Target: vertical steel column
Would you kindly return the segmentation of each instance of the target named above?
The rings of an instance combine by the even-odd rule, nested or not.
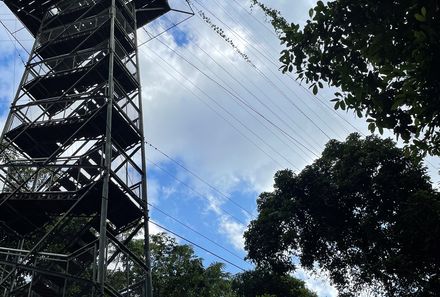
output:
[[[141,144],[142,162],[142,169],[143,173],[142,178],[142,197],[144,201],[145,212],[144,225],[144,253],[146,264],[148,268],[148,274],[146,277],[144,287],[144,297],[153,297],[152,273],[151,268],[151,257],[149,237],[149,208],[148,201],[147,178],[146,149],[145,146],[145,136],[143,112],[142,95],[142,87],[140,73],[140,67],[139,50],[138,45],[135,51],[136,55],[137,71],[137,77],[139,84],[139,91],[138,98],[139,102],[140,118]],[[137,46],[137,30],[135,31],[135,40]]]
[[[107,260],[107,223],[108,203],[110,176],[112,159],[112,115],[114,92],[114,77],[113,72],[114,68],[115,46],[115,29],[116,7],[115,0],[111,0],[111,6],[109,11],[110,15],[110,23],[109,56],[109,76],[107,92],[107,110],[105,132],[105,158],[102,197],[101,202],[100,225],[99,251],[98,266],[98,282],[103,296],[104,290],[107,266],[106,264]]]

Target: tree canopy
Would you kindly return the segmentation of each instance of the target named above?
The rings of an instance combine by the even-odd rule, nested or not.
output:
[[[261,267],[284,273],[295,269],[294,260],[298,256],[301,266],[309,269],[319,268],[328,272],[332,281],[344,295],[350,296],[366,287],[391,296],[436,296],[440,290],[440,205],[440,193],[434,190],[424,167],[416,158],[405,155],[402,149],[396,147],[394,141],[371,136],[363,139],[357,134],[352,134],[343,142],[333,140],[328,143],[320,158],[296,175],[290,170],[279,171],[275,176],[274,191],[261,194],[258,200],[259,215],[250,225],[245,234],[248,257]]]
[[[277,31],[285,48],[281,53],[282,71],[287,72],[295,72],[298,78],[309,84],[315,94],[326,84],[341,90],[335,94],[335,109],[352,110],[360,117],[366,116],[371,132],[378,128],[381,133],[384,128],[392,129],[396,135],[411,145],[407,146],[420,152],[440,155],[440,81],[438,71],[440,64],[440,5],[438,0],[363,0],[357,1],[343,0],[323,2],[318,1],[316,6],[310,10],[310,18],[304,26],[288,22],[279,12],[268,7],[257,0],[250,1],[261,7],[269,18]]]
[[[164,233],[153,235],[150,236],[151,259],[153,287],[153,296],[159,297],[236,297],[231,288],[230,275],[224,271],[224,265],[221,263],[215,263],[205,268],[203,264],[202,258],[196,256],[191,246],[178,244],[175,239]],[[122,287],[126,276],[125,266],[120,269],[109,276],[113,285],[117,288]],[[143,240],[138,240],[130,241],[130,247],[133,252],[139,256],[143,257]],[[143,276],[142,271],[134,272],[132,278],[136,278],[140,281]]]
[[[224,265],[221,263],[214,263],[204,269],[202,258],[196,256],[191,246],[177,244],[174,238],[163,234],[151,236],[152,245],[151,246],[153,283],[154,296],[178,297],[183,296],[187,297],[194,296],[203,296],[224,297],[235,296],[232,292],[229,279],[230,275],[224,271]]]
[[[264,297],[262,296],[271,297],[317,297],[316,294],[307,289],[304,282],[289,275],[281,275],[262,269],[258,269],[254,270],[248,271],[235,275],[232,281],[232,287],[239,297]]]
[[[266,271],[248,271],[235,275],[225,272],[223,263],[214,263],[205,268],[203,264],[203,259],[197,256],[191,246],[177,243],[175,239],[164,233],[150,236],[151,257],[153,284],[153,295],[157,297],[259,297],[266,295],[273,297],[317,297],[314,293],[307,289],[303,281],[290,276],[282,276]],[[127,278],[126,259],[122,259],[123,265],[113,271],[109,271],[109,280],[116,289],[123,288]],[[142,257],[143,253],[142,240],[133,240],[130,244],[131,251]],[[140,271],[131,271],[130,278],[136,282],[142,280],[144,274]]]

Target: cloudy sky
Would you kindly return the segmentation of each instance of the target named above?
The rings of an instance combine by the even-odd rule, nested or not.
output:
[[[256,199],[260,192],[271,190],[275,171],[288,168],[298,171],[318,157],[329,139],[343,140],[350,132],[368,133],[364,121],[355,117],[352,113],[335,112],[329,102],[333,94],[332,90],[323,90],[316,96],[311,95],[306,86],[301,86],[293,77],[281,74],[278,69],[279,42],[261,12],[244,0],[219,1],[193,0],[194,16],[176,27],[166,30],[185,18],[186,14],[172,12],[146,28],[148,33],[139,30],[141,70],[146,139],[152,145],[148,147],[149,187],[149,199],[154,206],[151,211],[153,221],[200,245],[236,265],[227,265],[227,271],[240,272],[239,268],[248,269],[253,266],[242,259],[245,255],[242,235],[248,223],[256,214]],[[2,26],[0,32],[0,116],[3,123],[8,111],[9,104],[23,71],[23,62],[27,57],[21,45],[28,49],[33,42],[23,29],[16,34],[22,45],[12,41]],[[302,24],[315,1],[307,0],[265,0],[266,4],[282,11],[287,19]],[[310,288],[318,292],[320,296],[336,296],[336,291],[322,278],[301,271],[296,274],[306,280]],[[0,19],[10,28],[17,31],[21,26],[4,6],[0,6]],[[221,38],[200,16],[199,10],[214,24],[222,28],[235,47]],[[438,182],[439,159],[429,158],[427,165],[434,181]],[[201,249],[195,248],[198,255],[206,259],[206,264],[221,260]],[[176,9],[189,10],[182,0],[169,1]],[[161,231],[157,226],[151,225],[154,232]],[[154,40],[148,37],[158,35]]]

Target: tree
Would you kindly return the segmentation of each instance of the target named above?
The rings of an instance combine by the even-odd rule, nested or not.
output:
[[[231,282],[229,273],[224,272],[224,267],[222,263],[215,263],[205,268],[202,262],[202,258],[196,256],[191,246],[178,244],[175,239],[164,233],[153,235],[150,236],[151,259],[153,283],[153,295],[157,297],[236,297],[231,288]],[[126,279],[125,263],[122,269],[110,273],[110,281],[116,289],[120,289],[124,287]],[[143,240],[132,240],[129,245],[130,249],[137,255],[143,258]],[[131,279],[137,281],[141,281],[143,277],[143,272],[139,269],[133,269]],[[122,259],[121,264],[127,260]]]
[[[271,9],[257,0],[251,1],[262,8],[276,29],[285,48],[281,53],[282,72],[295,72],[298,78],[309,84],[315,94],[327,84],[342,91],[335,93],[335,109],[352,110],[360,117],[365,116],[369,123],[369,129],[374,132],[377,127],[382,134],[383,128],[392,129],[396,136],[411,144],[410,148],[436,155],[440,155],[440,82],[438,71],[440,64],[440,4],[438,0],[365,0],[357,1],[343,0],[323,2],[318,1],[316,6],[310,10],[310,18],[304,26],[287,22],[278,11]]]
[[[281,275],[261,269],[248,271],[235,275],[232,282],[232,287],[239,297],[295,297],[316,297],[317,295],[306,288],[304,282],[289,275]]]
[[[215,263],[205,269],[203,266],[202,259],[196,256],[191,246],[187,245],[179,245],[173,238],[162,234],[151,236],[152,243],[151,247],[152,259],[152,266],[154,295],[159,297],[162,296],[170,297],[177,296],[205,296],[207,297],[212,296],[216,297],[227,296],[232,296],[232,291],[230,290],[229,275],[223,271],[223,265],[219,263]]]
[[[357,134],[352,134],[343,142],[333,140],[328,143],[321,157],[298,174],[286,169],[275,174],[274,191],[261,194],[258,200],[259,215],[250,225],[245,233],[247,256],[261,267],[268,267],[282,273],[295,269],[292,259],[298,257],[301,265],[307,269],[318,267],[328,272],[332,281],[344,296],[350,296],[366,287],[389,296],[436,296],[440,290],[440,205],[440,193],[434,190],[424,167],[416,158],[408,156],[389,139],[384,140],[372,135],[363,139]]]

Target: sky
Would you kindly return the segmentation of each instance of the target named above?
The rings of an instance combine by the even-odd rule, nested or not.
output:
[[[139,32],[142,91],[144,106],[145,134],[147,143],[148,189],[152,220],[236,265],[227,264],[226,269],[232,273],[240,272],[239,268],[252,269],[253,265],[243,260],[245,256],[243,234],[248,223],[257,216],[256,199],[260,193],[272,190],[273,176],[277,170],[288,168],[298,172],[318,157],[329,139],[344,140],[352,131],[368,135],[364,119],[359,119],[351,112],[334,111],[330,101],[335,90],[325,88],[314,97],[305,85],[300,85],[294,77],[280,73],[278,59],[281,46],[262,13],[256,8],[250,9],[250,3],[243,0],[193,0],[194,16],[175,26],[187,17],[185,13],[172,12],[151,24]],[[11,41],[4,28],[0,28],[0,119],[2,127],[12,98],[23,71],[23,62],[27,57],[21,46]],[[316,1],[264,0],[266,4],[281,11],[289,21],[303,24],[308,17],[308,11]],[[305,280],[308,287],[317,292],[319,296],[336,296],[337,292],[327,281],[325,275],[314,275],[301,269],[295,275]],[[220,37],[199,15],[200,9],[215,24],[222,28],[235,47]],[[21,26],[1,3],[0,18],[7,26],[16,30]],[[438,184],[439,158],[428,158],[429,171],[434,182]],[[195,247],[196,254],[205,259],[205,265],[217,261],[223,261],[202,249]],[[26,48],[32,47],[32,38],[22,29],[16,36]],[[189,11],[183,0],[174,0],[169,2],[173,8]],[[151,225],[152,232],[161,232],[159,227]],[[150,40],[149,36],[157,36]]]

